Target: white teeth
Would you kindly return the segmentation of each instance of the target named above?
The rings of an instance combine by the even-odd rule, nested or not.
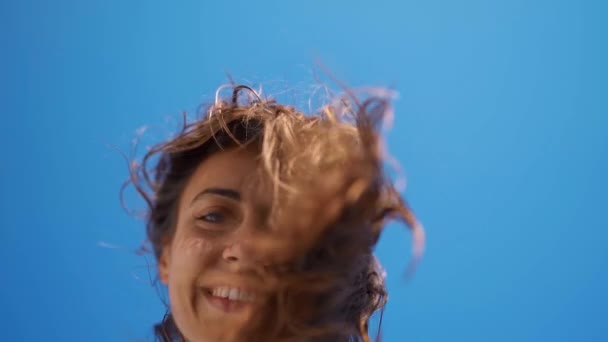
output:
[[[234,289],[230,289],[228,298],[231,300],[237,300],[239,297],[239,290],[232,288]]]
[[[237,288],[221,287],[216,287],[218,288],[213,288],[211,292],[213,296],[224,298],[235,301],[242,301],[251,302],[255,300],[255,294]]]

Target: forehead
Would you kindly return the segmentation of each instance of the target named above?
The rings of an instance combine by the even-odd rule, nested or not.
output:
[[[208,188],[222,188],[234,190],[240,193],[243,200],[253,200],[258,201],[263,200],[263,194],[268,193],[267,189],[263,184],[260,169],[260,165],[257,150],[253,148],[248,148],[244,149],[233,149],[216,152],[204,160],[199,164],[186,185],[183,192],[183,199],[188,202],[200,192]]]

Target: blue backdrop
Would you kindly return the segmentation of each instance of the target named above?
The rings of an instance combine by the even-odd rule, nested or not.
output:
[[[147,279],[146,260],[132,253],[143,238],[143,223],[123,213],[118,200],[118,188],[128,173],[124,161],[108,144],[127,152],[137,128],[148,124],[150,141],[163,139],[183,110],[193,113],[199,103],[210,100],[216,87],[226,81],[225,70],[237,78],[279,90],[286,86],[306,90],[313,82],[310,71],[317,57],[339,78],[353,86],[388,85],[399,91],[395,125],[389,137],[391,150],[403,166],[408,180],[407,197],[428,231],[427,251],[414,279],[406,284],[401,276],[408,259],[410,238],[404,229],[392,224],[376,251],[387,267],[391,295],[384,319],[384,341],[608,341],[608,248],[608,223],[605,214],[608,167],[607,36],[606,2],[544,0],[464,1],[234,1],[22,0],[0,2],[0,98],[2,159],[0,163],[0,305],[2,341],[143,341],[164,309]]]

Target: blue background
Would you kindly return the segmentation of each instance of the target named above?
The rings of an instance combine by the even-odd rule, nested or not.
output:
[[[424,258],[413,280],[405,283],[401,274],[408,260],[410,238],[405,229],[391,224],[377,251],[387,269],[391,295],[383,323],[385,341],[608,341],[608,221],[605,215],[608,167],[607,32],[605,2],[544,0],[464,1],[117,1],[20,0],[0,3],[0,98],[2,158],[0,162],[0,305],[2,341],[142,341],[165,310],[147,279],[146,260],[133,253],[143,238],[143,223],[123,213],[118,198],[119,185],[128,176],[125,163],[109,144],[127,152],[138,127],[149,125],[146,137],[151,143],[165,138],[183,109],[193,114],[199,104],[210,100],[217,86],[226,82],[225,70],[237,79],[268,85],[268,89],[283,90],[288,86],[305,93],[314,82],[310,74],[317,57],[338,77],[353,86],[388,85],[399,91],[395,125],[389,136],[390,149],[403,166],[408,180],[407,197],[427,230],[428,244]]]

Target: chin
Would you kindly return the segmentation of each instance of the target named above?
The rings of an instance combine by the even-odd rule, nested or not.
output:
[[[174,303],[178,305],[172,305],[172,311],[175,322],[180,332],[185,338],[187,342],[237,342],[242,340],[239,337],[252,316],[253,310],[253,303],[247,303],[220,298],[212,295],[208,290],[203,289],[194,296],[192,303]]]

